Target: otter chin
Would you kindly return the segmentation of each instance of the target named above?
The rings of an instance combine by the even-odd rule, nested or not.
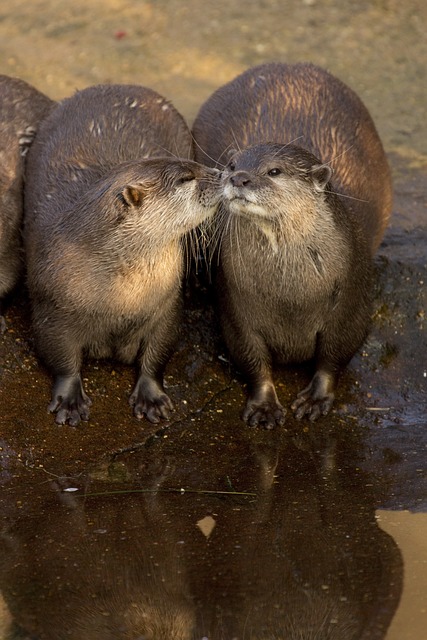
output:
[[[226,201],[230,212],[238,215],[257,216],[263,219],[267,219],[271,217],[268,211],[262,204],[258,204],[245,197],[232,195],[230,198],[225,187],[223,195],[225,201]]]
[[[219,168],[226,159],[222,177],[222,201],[216,218],[218,245],[214,279],[223,334],[230,353],[247,384],[248,397],[242,417],[249,425],[270,428],[284,423],[286,411],[278,397],[273,379],[273,363],[314,362],[314,374],[309,384],[298,395],[291,406],[296,418],[308,417],[312,422],[332,409],[339,375],[364,341],[370,322],[372,291],[373,255],[380,242],[391,211],[392,191],[390,173],[383,147],[367,109],[352,90],[325,70],[310,64],[287,65],[272,63],[250,69],[216,91],[201,107],[193,127],[197,160]]]

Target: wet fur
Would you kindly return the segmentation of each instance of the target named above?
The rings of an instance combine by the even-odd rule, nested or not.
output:
[[[226,164],[223,175],[223,200],[217,220],[218,268],[216,284],[224,336],[235,363],[247,379],[249,397],[242,417],[251,425],[262,425],[268,428],[283,423],[285,412],[278,399],[272,378],[273,361],[288,362],[315,361],[316,372],[309,386],[301,392],[292,405],[297,419],[307,415],[312,421],[329,412],[340,372],[362,343],[367,331],[370,315],[372,268],[371,255],[379,243],[390,213],[391,201],[390,174],[382,146],[366,108],[351,90],[327,72],[312,65],[292,65],[270,64],[249,70],[214,93],[202,107],[193,126],[197,159],[211,166]]]
[[[372,252],[378,247],[391,213],[392,189],[389,166],[380,140],[369,112],[354,91],[327,71],[314,65],[304,63],[292,65],[272,63],[250,69],[216,91],[200,109],[193,127],[196,160],[210,166],[225,166],[234,151],[250,146],[268,142],[297,145],[309,151],[323,163],[330,165],[333,170],[332,184],[334,190],[341,195],[344,206],[356,215],[369,238]]]
[[[23,263],[21,228],[23,209],[23,192],[26,154],[35,136],[39,123],[55,105],[53,101],[25,82],[17,78],[0,75],[0,300],[13,289],[22,271]]]
[[[172,350],[179,325],[181,302],[181,282],[184,264],[182,237],[214,212],[219,196],[217,173],[185,158],[191,156],[191,135],[182,118],[169,102],[150,89],[128,85],[101,86],[87,89],[64,101],[44,124],[28,158],[25,235],[28,269],[28,282],[33,308],[33,327],[38,352],[55,376],[53,395],[49,410],[56,412],[56,422],[75,424],[88,418],[90,401],[82,387],[80,369],[84,353],[93,357],[114,357],[126,363],[138,360],[139,377],[130,400],[137,418],[146,415],[153,423],[169,416],[172,405],[162,386],[163,370]]]

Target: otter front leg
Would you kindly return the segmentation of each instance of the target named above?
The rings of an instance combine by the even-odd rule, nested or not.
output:
[[[81,420],[86,421],[89,419],[89,408],[91,404],[91,400],[84,391],[80,374],[72,375],[58,375],[55,379],[52,395],[52,399],[47,409],[52,413],[56,413],[55,422],[60,425],[68,423],[71,426],[77,426]]]
[[[249,395],[242,415],[243,419],[249,426],[254,427],[259,426],[268,429],[272,429],[276,426],[284,425],[286,410],[279,402],[270,372],[264,371],[262,374],[260,370],[256,380],[252,379],[249,385]]]
[[[54,376],[54,381],[51,401],[48,406],[48,411],[56,414],[55,423],[62,425],[67,423],[73,426],[77,426],[81,420],[85,421],[89,420],[89,409],[91,401],[84,391],[80,373],[82,357],[82,347],[76,340],[75,333],[71,331],[65,326],[63,317],[54,317],[43,310],[41,306],[35,309],[33,325],[37,351]]]
[[[306,415],[311,422],[315,421],[321,416],[327,415],[331,409],[335,396],[334,392],[338,381],[338,373],[335,371],[331,371],[325,368],[318,368],[309,385],[299,393],[297,397],[292,404],[291,407],[294,412],[296,419],[300,420]]]
[[[317,333],[315,355],[316,371],[309,385],[299,393],[292,406],[296,418],[300,419],[307,416],[311,422],[328,414],[333,404],[335,392],[340,374],[363,343],[368,331],[371,312],[371,289],[372,275],[370,269],[370,256],[365,256],[359,260],[352,271],[352,281],[337,288],[333,295],[331,312],[324,318],[325,322],[323,329]],[[352,314],[349,318],[349,308]]]
[[[271,358],[268,347],[262,337],[253,332],[249,332],[247,328],[241,330],[236,326],[232,327],[232,322],[223,322],[224,335],[231,354],[238,368],[242,373],[248,384],[248,398],[242,414],[243,420],[251,427],[262,427],[266,429],[271,429],[284,424],[286,411],[279,401],[276,392],[272,376]]]
[[[158,423],[162,419],[169,419],[174,405],[163,389],[163,372],[175,344],[177,332],[180,320],[180,310],[177,306],[168,316],[158,319],[156,326],[147,331],[149,335],[142,340],[139,361],[140,369],[138,379],[129,399],[129,404],[133,406],[135,418],[141,419],[145,416],[151,423]]]
[[[336,389],[340,373],[348,363],[363,341],[366,333],[367,319],[360,313],[361,319],[355,316],[351,327],[331,323],[327,331],[318,334],[317,338],[315,359],[316,363],[316,371],[309,385],[300,392],[291,406],[296,418],[300,419],[307,416],[311,422],[328,414],[333,404]]]
[[[173,405],[169,397],[164,390],[161,381],[156,379],[154,376],[142,370],[132,393],[129,399],[129,403],[134,409],[135,418],[142,419],[145,415],[150,422],[154,423],[158,423],[161,418],[169,420],[171,411],[173,411]]]

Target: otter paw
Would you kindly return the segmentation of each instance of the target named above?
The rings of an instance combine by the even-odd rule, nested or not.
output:
[[[270,430],[277,426],[281,426],[284,424],[286,411],[284,407],[279,403],[273,402],[256,402],[248,400],[242,415],[244,421],[251,427],[261,427]]]
[[[71,426],[77,426],[81,420],[86,421],[89,419],[89,408],[91,404],[91,400],[84,391],[81,380],[80,375],[72,375],[68,376],[56,376],[52,394],[52,399],[48,407],[48,411],[56,414],[55,422],[60,425],[68,424]]]
[[[292,404],[291,407],[297,420],[301,420],[306,415],[310,421],[314,422],[321,416],[325,416],[330,412],[334,399],[334,394],[330,393],[320,398],[313,394],[312,394],[310,386],[299,393],[297,397]]]
[[[157,396],[148,398],[144,396],[142,396],[135,390],[131,395],[129,399],[129,404],[134,408],[134,414],[137,419],[141,419],[145,416],[149,421],[155,424],[160,422],[161,419],[170,420],[170,415],[174,408],[172,402],[169,397],[163,392]]]
[[[91,402],[88,396],[85,394],[80,397],[71,397],[55,396],[48,406],[48,411],[56,414],[55,418],[55,422],[59,425],[69,424],[71,426],[77,426],[82,421],[89,421],[89,409]]]

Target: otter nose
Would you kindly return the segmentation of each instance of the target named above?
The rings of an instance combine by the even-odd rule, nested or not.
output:
[[[246,172],[244,171],[240,171],[235,173],[230,176],[230,181],[232,185],[236,187],[240,187],[247,186],[251,181],[250,175]]]

